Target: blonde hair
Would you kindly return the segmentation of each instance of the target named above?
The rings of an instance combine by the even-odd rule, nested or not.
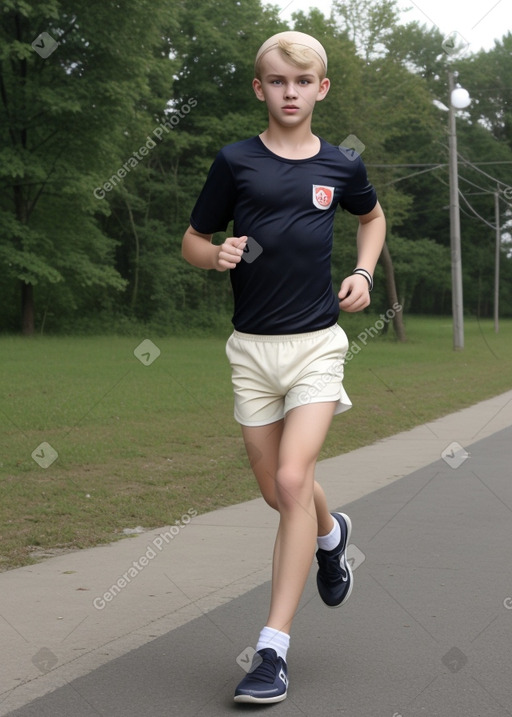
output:
[[[313,67],[317,70],[320,80],[324,79],[326,75],[326,68],[323,60],[319,54],[309,46],[304,45],[283,39],[279,39],[276,44],[270,47],[263,53],[258,55],[255,62],[254,71],[255,77],[261,80],[261,62],[264,56],[272,49],[277,49],[284,60],[296,67],[303,69],[308,69]]]

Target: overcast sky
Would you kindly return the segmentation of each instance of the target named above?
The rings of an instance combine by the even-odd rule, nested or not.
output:
[[[468,51],[475,52],[482,48],[488,49],[492,47],[495,39],[501,39],[506,32],[512,30],[512,12],[510,0],[399,0],[399,8],[412,8],[407,12],[402,13],[403,22],[417,21],[430,27],[436,25],[445,36],[455,31],[469,43]],[[300,10],[307,12],[309,8],[316,7],[322,11],[325,16],[330,14],[331,0],[274,0],[272,3],[282,8],[282,17],[289,20],[293,12]]]

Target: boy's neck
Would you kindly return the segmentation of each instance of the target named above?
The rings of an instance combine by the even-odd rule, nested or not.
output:
[[[261,140],[268,149],[279,156],[289,159],[306,159],[312,157],[318,153],[320,149],[320,139],[312,133],[310,125],[301,127],[287,128],[276,126],[271,123],[267,129],[259,135]]]

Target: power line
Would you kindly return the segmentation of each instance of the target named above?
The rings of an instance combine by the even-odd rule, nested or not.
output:
[[[458,178],[462,180],[486,193],[494,194],[497,184],[509,189],[510,185],[492,176],[482,170],[478,169],[478,165],[512,164],[512,161],[499,161],[472,163],[459,154],[458,156],[462,159],[463,165],[475,170],[493,181],[494,185],[492,189],[486,188],[476,184],[464,177],[459,173]],[[396,168],[412,168],[425,167],[427,168],[390,181],[381,186],[388,186],[421,174],[448,166],[444,163],[435,164],[430,163],[426,164],[367,164],[366,167],[383,168],[391,167]],[[512,204],[502,198],[502,201],[510,208],[512,208]],[[441,182],[447,186],[446,182]]]
[[[490,223],[478,213],[470,203],[465,195],[459,190],[459,195],[468,206],[475,216],[477,217],[488,226],[494,230],[496,230],[496,226]],[[445,186],[450,186],[441,177],[434,175],[437,180]],[[494,194],[496,191],[485,191],[486,194]],[[468,213],[464,211],[464,214],[470,218],[473,218]],[[508,204],[508,202],[505,202],[510,208],[512,205]],[[464,179],[463,176],[459,178]]]
[[[388,182],[382,186],[388,186],[410,178],[416,176],[429,172],[433,171],[440,168],[447,166],[442,164],[440,165],[432,166],[426,169],[416,172],[407,175]]]
[[[459,178],[472,186],[480,190],[485,193],[494,193],[496,190],[495,186],[492,190],[478,185],[459,174]]]
[[[422,164],[365,164],[367,167],[382,168],[392,167],[403,168],[431,167],[445,166],[447,165],[439,165],[434,163]]]
[[[387,168],[391,167],[402,168],[409,168],[443,166],[447,166],[447,164],[436,164],[432,163],[418,164],[377,164],[365,163],[365,167],[382,168]],[[496,165],[507,164],[512,164],[512,160],[508,161],[495,161],[481,162],[471,163],[467,160],[463,160],[472,166]],[[461,155],[458,155],[463,159]]]
[[[496,225],[492,224],[489,222],[478,213],[463,194],[460,190],[459,195],[460,197],[466,204],[469,208],[475,215],[477,217],[485,224],[489,227],[494,230],[496,230]]]
[[[477,165],[472,163],[468,160],[458,153],[458,155],[464,164],[464,165],[469,167],[482,174],[497,184],[500,184],[506,187],[511,186],[504,182],[492,176],[480,169],[479,169]]]
[[[501,185],[506,188],[511,187],[506,183],[501,181],[482,170],[477,168],[479,165],[512,164],[512,161],[498,161],[473,163],[466,159],[458,153],[463,165],[475,170],[494,182],[495,186],[491,189],[476,184],[459,173],[458,177],[463,181],[480,190],[486,194],[494,194],[496,191],[496,185]],[[395,164],[366,164],[367,167],[380,168],[416,168],[423,167],[424,169],[390,181],[382,185],[384,187],[389,186],[413,177],[439,169],[447,166],[446,163],[435,164],[431,163]],[[495,229],[495,226],[491,224],[477,213],[459,189],[459,194],[476,216],[488,226]],[[502,196],[502,200],[508,208],[512,208],[512,204],[508,202]],[[433,176],[446,186],[450,186],[438,176]],[[468,216],[467,212],[463,212]]]

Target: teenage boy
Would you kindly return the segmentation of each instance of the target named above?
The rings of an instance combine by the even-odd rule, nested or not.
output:
[[[268,619],[259,636],[252,668],[235,690],[236,702],[274,703],[286,698],[288,683],[286,658],[292,622],[317,548],[317,584],[322,601],[332,608],[345,603],[352,589],[352,574],[344,553],[350,540],[351,520],[343,513],[330,513],[323,490],[314,478],[316,461],[334,415],[352,406],[342,386],[344,357],[348,349],[348,339],[337,322],[340,310],[356,313],[369,305],[374,270],[385,239],[385,218],[361,160],[312,134],[311,123],[315,103],[324,99],[329,90],[326,53],[320,42],[305,33],[288,31],[269,38],[257,52],[253,88],[257,98],[268,106],[268,128],[259,135],[224,147],[216,157],[191,215],[190,224],[183,238],[183,257],[197,268],[229,270],[234,296],[234,331],[226,343],[235,397],[235,419],[240,423],[249,459],[265,501],[281,515],[273,555],[271,603]],[[337,297],[333,291],[330,264],[334,215],[338,205],[359,217],[356,270],[342,282]],[[225,230],[233,218],[235,234],[220,245],[212,244],[212,234]]]

